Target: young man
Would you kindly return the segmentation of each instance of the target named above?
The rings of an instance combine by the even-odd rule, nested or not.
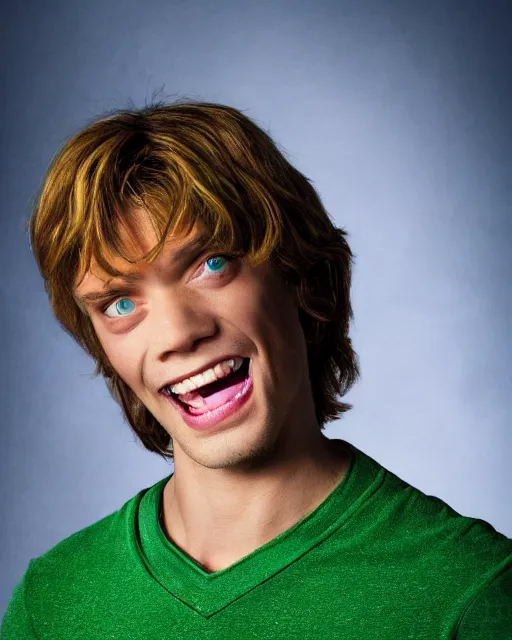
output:
[[[321,429],[352,406],[338,401],[359,377],[357,358],[349,337],[351,254],[343,231],[334,227],[309,181],[290,165],[265,132],[234,108],[204,103],[178,103],[122,112],[94,123],[68,141],[51,165],[30,224],[31,243],[57,319],[94,360],[129,423],[148,450],[174,460],[174,473],[133,497],[116,512],[66,539],[32,562],[14,592],[2,626],[2,638],[77,639],[248,638],[297,638],[481,640],[512,638],[512,542],[484,521],[459,515],[446,504],[411,487],[347,441],[326,439]]]

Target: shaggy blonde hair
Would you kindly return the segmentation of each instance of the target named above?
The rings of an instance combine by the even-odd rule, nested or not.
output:
[[[51,162],[28,226],[31,245],[56,320],[96,362],[95,375],[103,374],[109,390],[144,447],[168,459],[173,459],[172,438],[109,364],[88,315],[74,297],[75,284],[81,281],[93,261],[114,277],[121,274],[109,263],[109,256],[117,255],[132,263],[120,239],[119,228],[131,207],[143,207],[149,216],[160,240],[143,259],[150,263],[160,252],[169,234],[185,238],[199,221],[211,232],[208,244],[245,257],[253,267],[269,258],[290,286],[294,286],[307,347],[309,371],[317,420],[320,428],[353,407],[338,401],[360,376],[357,356],[348,335],[352,312],[350,292],[353,255],[345,239],[347,232],[334,226],[309,180],[290,164],[267,133],[237,109],[225,105],[193,101],[178,101],[171,104],[157,103],[143,108],[117,111],[94,122],[68,140]]]

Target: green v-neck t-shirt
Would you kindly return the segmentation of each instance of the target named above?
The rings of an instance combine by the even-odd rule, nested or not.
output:
[[[172,474],[131,498],[117,511],[63,540],[43,555],[31,560],[9,603],[0,632],[1,640],[165,640],[180,639],[293,640],[299,639],[388,640],[512,640],[512,541],[483,520],[461,516],[438,498],[424,494],[389,471],[353,445],[340,440],[351,452],[351,462],[342,480],[319,506],[283,533],[223,570],[208,572],[164,536],[159,520],[162,492]]]

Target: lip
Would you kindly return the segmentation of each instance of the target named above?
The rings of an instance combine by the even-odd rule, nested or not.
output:
[[[251,374],[249,374],[240,393],[240,397],[231,400],[212,411],[201,415],[193,415],[189,413],[181,402],[171,396],[164,396],[177,410],[185,423],[190,427],[196,430],[207,430],[219,425],[223,425],[230,417],[234,417],[247,403],[253,395],[253,383]]]
[[[245,360],[247,357],[242,356],[239,354],[228,354],[214,359],[207,363],[202,365],[191,371],[185,374],[170,381],[164,383],[159,389],[159,393],[163,394],[163,390],[165,387],[169,387],[183,381],[184,380],[200,373],[208,369],[213,367],[217,364],[226,360],[232,359],[237,357],[241,357]]]

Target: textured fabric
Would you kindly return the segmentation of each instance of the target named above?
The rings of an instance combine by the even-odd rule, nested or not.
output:
[[[171,475],[137,494],[118,511],[67,538],[45,554],[33,560],[13,594],[0,634],[1,640],[69,640],[258,639],[426,640],[512,640],[512,541],[482,520],[461,516],[439,499],[426,495],[405,482],[352,445],[344,444],[352,449],[352,462],[345,476],[322,504],[292,527],[224,570],[208,573],[165,537],[158,520],[163,488]]]

